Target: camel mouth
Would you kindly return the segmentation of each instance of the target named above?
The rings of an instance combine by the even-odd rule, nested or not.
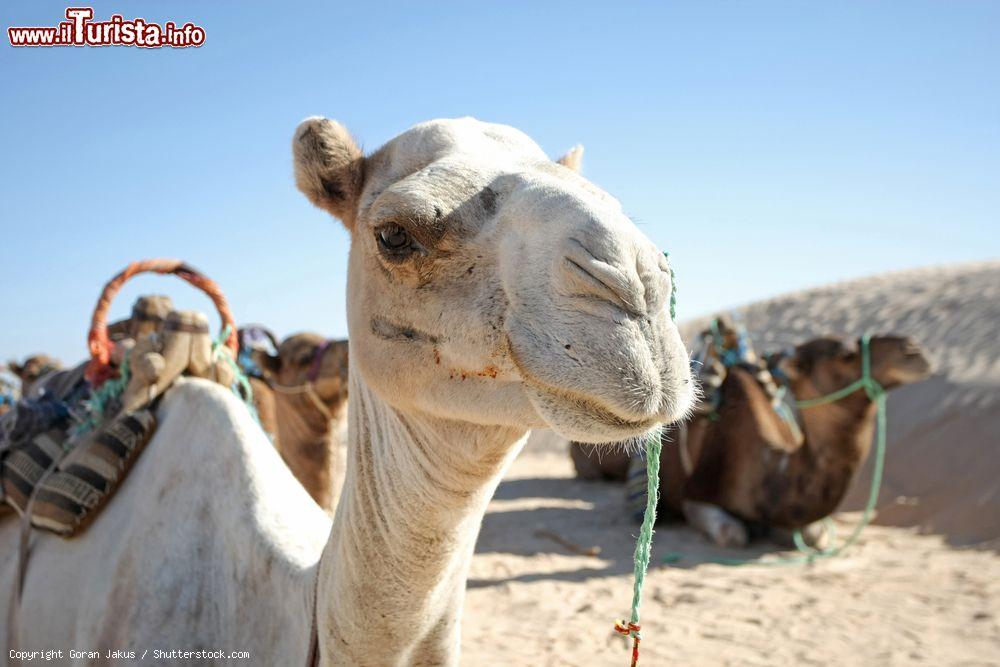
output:
[[[550,429],[573,441],[600,444],[627,441],[643,437],[659,426],[685,418],[693,405],[693,394],[664,395],[660,409],[655,413],[640,417],[622,415],[611,406],[591,397],[551,386],[532,377],[521,370],[529,400],[538,414]]]
[[[896,374],[900,377],[901,381],[909,383],[916,382],[926,379],[932,375],[933,371],[933,365],[920,349],[904,351],[903,361],[899,364]]]
[[[900,381],[906,383],[918,382],[929,377],[933,371],[933,365],[922,346],[912,339],[904,339],[898,349],[896,361],[891,365]]]
[[[594,420],[613,428],[630,431],[645,431],[660,422],[659,417],[638,420],[625,418],[592,400],[580,397],[572,401],[591,416]]]
[[[627,440],[644,435],[660,424],[671,422],[684,417],[693,404],[693,393],[689,382],[679,384],[676,388],[668,382],[662,391],[656,411],[646,415],[624,414],[613,404],[568,388],[555,386],[537,376],[522,362],[508,337],[506,347],[511,360],[521,377],[529,399],[541,419],[553,430],[561,435],[577,442],[604,443]]]
[[[573,441],[600,444],[630,440],[644,436],[663,422],[662,415],[655,415],[645,419],[637,419],[624,418],[593,400],[577,396],[570,396],[560,392],[556,392],[528,383],[527,390],[529,399],[541,418],[549,428],[564,437]]]
[[[646,368],[643,372],[626,373],[618,364],[600,367],[594,363],[581,373],[581,362],[569,353],[565,356],[575,364],[536,367],[530,336],[517,341],[516,331],[508,328],[504,340],[504,350],[519,375],[529,399],[539,417],[553,430],[578,442],[601,443],[626,440],[645,434],[656,426],[683,418],[694,404],[695,384],[692,379],[686,353],[677,335],[677,350],[670,349],[661,357],[650,349],[646,359],[627,360],[637,368]],[[606,393],[595,389],[595,378],[605,380]]]

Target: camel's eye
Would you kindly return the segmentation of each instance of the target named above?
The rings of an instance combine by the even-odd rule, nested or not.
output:
[[[399,225],[395,223],[389,223],[376,228],[376,236],[379,246],[386,254],[397,257],[411,253],[414,249],[413,239],[407,231]]]

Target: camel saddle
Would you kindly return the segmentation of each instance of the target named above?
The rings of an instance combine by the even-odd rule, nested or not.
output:
[[[182,375],[210,378],[229,388],[235,380],[235,362],[226,346],[213,345],[205,315],[191,311],[171,311],[163,313],[166,297],[142,297],[133,310],[136,320],[118,328],[129,335],[118,338],[111,356],[114,377],[95,387],[85,378],[86,363],[48,377],[41,389],[0,417],[0,517],[11,509],[34,526],[69,538],[85,529],[118,489],[156,428],[155,407],[160,397]]]

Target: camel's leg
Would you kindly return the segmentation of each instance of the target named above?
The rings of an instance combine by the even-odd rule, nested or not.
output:
[[[807,546],[817,549],[824,549],[829,546],[830,536],[825,522],[821,521],[817,521],[806,526],[801,529],[803,540]],[[787,547],[794,547],[793,529],[771,527],[768,531],[768,535],[772,541],[780,546]]]
[[[748,542],[748,531],[741,521],[721,508],[707,503],[685,500],[682,505],[684,515],[688,523],[704,534],[718,546],[727,547],[745,547]]]

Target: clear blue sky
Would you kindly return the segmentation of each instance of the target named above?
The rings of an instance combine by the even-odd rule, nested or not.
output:
[[[2,232],[0,358],[48,350],[68,361],[82,358],[89,312],[103,282],[133,258],[181,256],[223,283],[239,321],[263,321],[282,335],[304,329],[344,336],[346,233],[294,190],[288,144],[297,121],[315,113],[340,119],[371,149],[418,121],[464,114],[520,127],[554,157],[578,141],[586,146],[584,174],[615,195],[654,241],[672,253],[679,276],[679,315],[684,318],[789,290],[872,272],[1000,256],[1000,2],[549,2],[459,3],[100,1],[93,3],[98,20],[114,14],[205,26],[208,41],[201,49],[70,48],[14,50],[5,39],[9,25],[56,25],[66,3],[7,0],[0,9],[4,31],[0,57],[0,228]],[[166,279],[147,278],[122,294],[114,314],[124,314],[137,293],[167,291],[182,305],[208,309],[208,303]]]

